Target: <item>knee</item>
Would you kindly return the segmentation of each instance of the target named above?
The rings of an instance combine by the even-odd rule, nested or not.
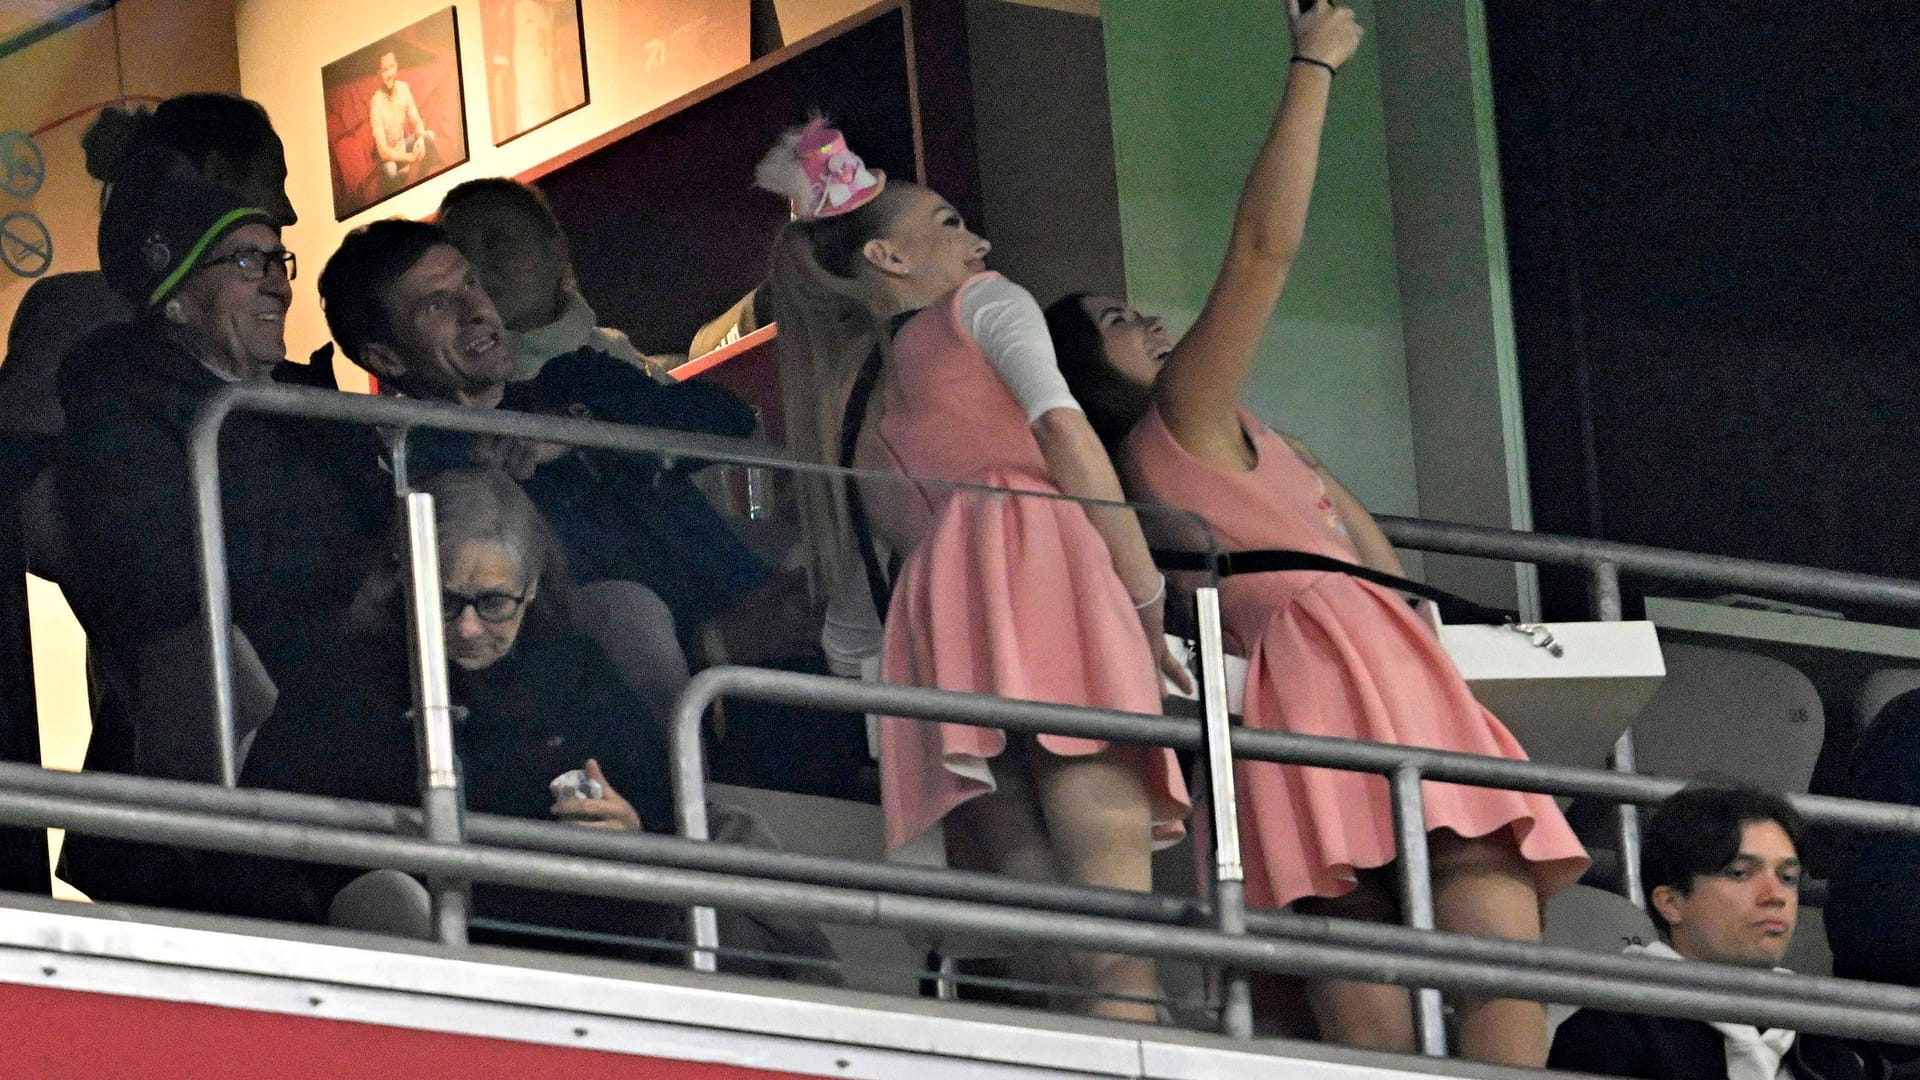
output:
[[[1539,941],[1543,920],[1538,881],[1505,835],[1437,846],[1432,867],[1437,919],[1443,930],[1526,941]]]
[[[672,635],[673,615],[655,591],[637,582],[621,580],[603,580],[576,587],[571,598],[578,617],[589,619],[619,619],[635,624],[666,628],[668,634]]]

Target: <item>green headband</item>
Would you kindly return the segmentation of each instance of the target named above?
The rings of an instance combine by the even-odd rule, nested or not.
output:
[[[180,264],[159,283],[149,296],[148,307],[158,304],[191,273],[207,250],[222,235],[237,222],[251,217],[272,220],[265,210],[251,207],[241,207],[230,211],[218,218],[201,236],[188,251]]]

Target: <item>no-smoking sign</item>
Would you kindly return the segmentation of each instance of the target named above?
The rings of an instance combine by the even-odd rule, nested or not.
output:
[[[20,209],[0,216],[0,263],[17,276],[32,278],[42,275],[49,269],[53,258],[53,240],[44,223],[32,213]],[[0,131],[0,190],[21,201],[33,197],[44,184],[46,173],[44,156],[30,135],[19,131]]]
[[[0,218],[0,263],[19,276],[33,278],[44,274],[50,266],[53,258],[53,241],[45,225],[33,214],[23,211],[15,211]]]

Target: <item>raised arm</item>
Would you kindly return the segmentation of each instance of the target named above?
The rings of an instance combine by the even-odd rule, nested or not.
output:
[[[1190,453],[1223,467],[1244,468],[1250,463],[1237,418],[1238,404],[1270,316],[1281,295],[1301,241],[1318,162],[1320,140],[1334,73],[1356,50],[1362,31],[1351,11],[1324,0],[1302,14],[1298,0],[1286,0],[1294,46],[1281,105],[1242,190],[1224,263],[1197,321],[1171,352],[1156,388],[1156,403],[1172,434]]]

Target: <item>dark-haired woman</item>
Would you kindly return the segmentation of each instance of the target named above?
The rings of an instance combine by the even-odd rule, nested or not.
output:
[[[1289,0],[1294,49],[1283,102],[1241,196],[1225,263],[1193,328],[1175,345],[1160,319],[1143,316],[1122,298],[1074,295],[1054,304],[1047,314],[1064,373],[1113,447],[1133,497],[1199,513],[1210,523],[1223,550],[1300,549],[1402,575],[1390,545],[1366,511],[1300,443],[1271,431],[1239,402],[1301,240],[1334,73],[1356,50],[1361,32],[1350,11],[1323,0],[1304,14]],[[1343,574],[1285,572],[1236,576],[1223,584],[1223,614],[1231,647],[1249,659],[1244,719],[1250,726],[1522,758],[1518,742],[1472,696],[1435,637],[1397,594]],[[1390,921],[1396,909],[1386,869],[1396,856],[1387,789],[1378,778],[1347,772],[1247,762],[1241,766],[1239,792],[1250,901]],[[1537,941],[1542,900],[1580,875],[1588,860],[1551,798],[1429,783],[1426,797],[1438,922],[1445,929]],[[1309,992],[1323,1035],[1342,1042],[1405,1050],[1414,1046],[1407,995],[1393,986],[1321,981]],[[1462,1052],[1478,1059],[1539,1066],[1546,1057],[1544,1014],[1535,1003],[1484,999],[1458,1002]]]
[[[784,140],[762,165],[761,184],[787,196],[797,214],[776,243],[770,289],[778,324],[789,436],[799,456],[825,463],[855,462],[915,478],[1010,488],[1022,493],[1118,498],[1119,484],[1097,439],[1058,376],[1037,306],[1027,293],[983,267],[989,246],[938,193],[867,171],[836,132],[818,121]],[[1142,712],[1159,711],[1156,656],[1171,665],[1160,630],[1165,593],[1133,516],[1052,498],[957,495],[900,484],[865,492],[875,538],[905,557],[886,617],[882,677],[891,682]],[[895,850],[943,826],[950,860],[974,868],[1141,890],[1151,888],[1150,845],[1178,837],[1188,798],[1172,754],[1055,736],[1013,739],[997,729],[886,718],[882,723],[881,771],[888,846]],[[1149,960],[1079,953],[1058,974],[1097,996],[1077,1004],[1097,1014],[1150,1021],[1156,980]],[[856,548],[850,508],[837,489],[804,489],[806,524],[826,582],[867,581],[844,557]],[[857,453],[849,444],[848,413],[859,430]]]

